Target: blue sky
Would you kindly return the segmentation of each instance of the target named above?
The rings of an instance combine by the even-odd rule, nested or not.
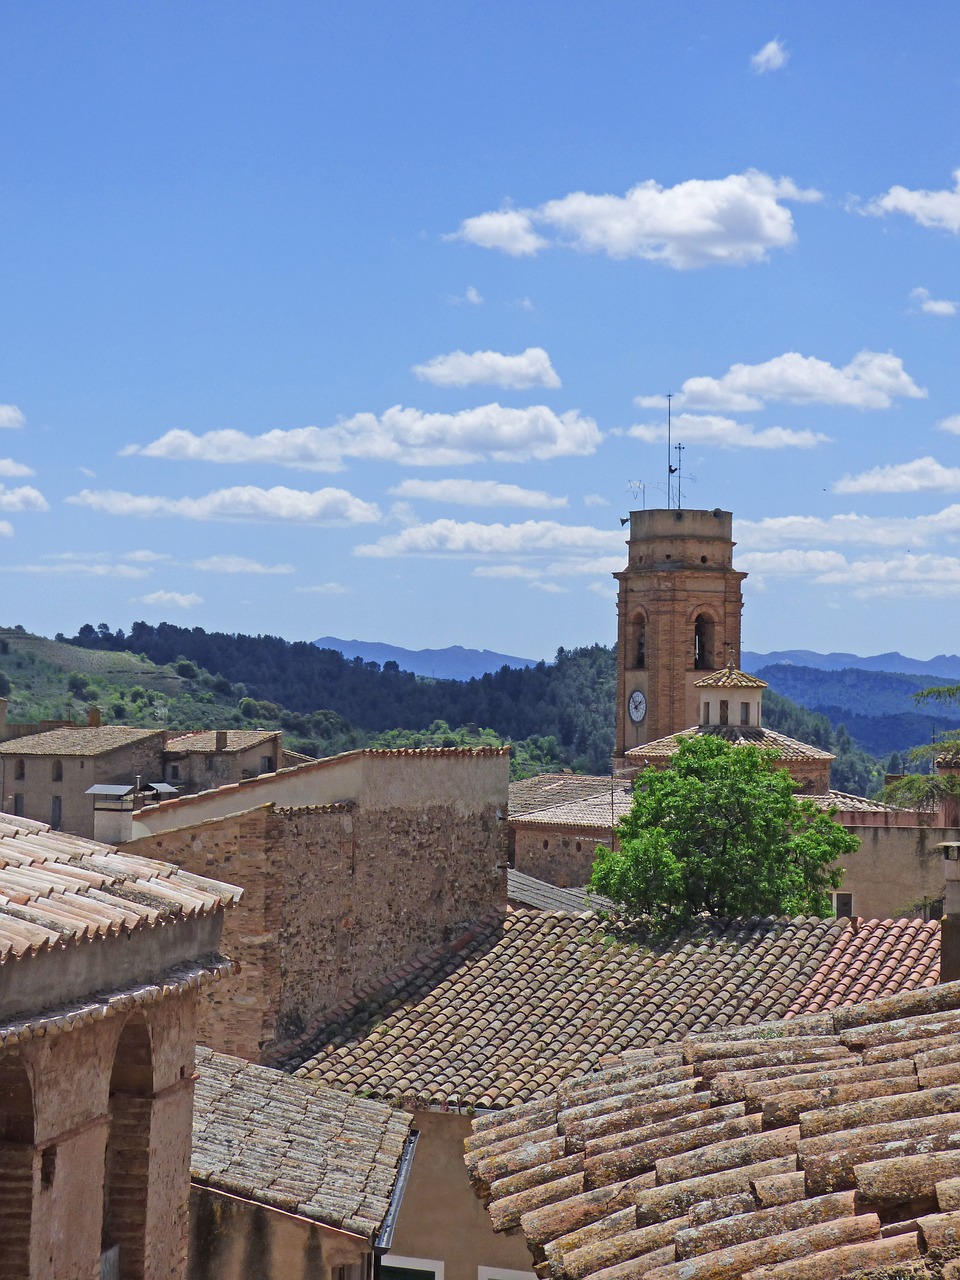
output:
[[[6,621],[48,634],[90,622],[127,627],[135,618],[308,639],[327,633],[421,648],[459,643],[535,657],[616,634],[612,572],[624,562],[620,517],[633,507],[666,505],[665,394],[673,394],[673,441],[683,443],[683,505],[734,511],[739,567],[747,569],[744,646],[930,654],[960,650],[960,60],[956,4],[845,3],[463,3],[245,4],[231,4],[11,3],[0,6],[0,535]]]

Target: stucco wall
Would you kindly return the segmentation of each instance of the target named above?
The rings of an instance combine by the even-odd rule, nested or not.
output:
[[[467,923],[505,904],[507,757],[453,753],[445,755],[368,755],[348,761],[340,779],[352,792],[343,805],[264,807],[144,836],[123,846],[132,852],[171,861],[191,871],[243,886],[245,898],[226,915],[223,949],[241,962],[241,972],[210,989],[200,1016],[200,1042],[254,1061],[270,1058],[360,988],[379,981],[421,952],[460,932]],[[332,771],[306,771],[324,784],[319,793],[336,795],[329,782]],[[188,800],[179,812],[182,819],[207,809]],[[286,798],[291,789],[281,774],[276,790]],[[172,806],[166,809],[163,825],[169,827]],[[295,788],[299,795],[306,779],[298,777]],[[254,794],[270,794],[258,785]]]
[[[357,1237],[309,1222],[305,1219],[245,1201],[211,1189],[193,1185],[190,1196],[190,1237],[188,1277],[193,1280],[331,1280],[334,1268],[347,1267],[346,1280],[360,1280],[364,1273],[363,1260],[371,1251],[369,1245]]]
[[[418,1112],[414,1123],[421,1133],[390,1252],[403,1257],[444,1261],[444,1280],[477,1280],[479,1266],[529,1273],[533,1280],[533,1259],[520,1233],[495,1234],[486,1210],[474,1193],[465,1165],[463,1143],[470,1130],[469,1117],[454,1113]]]
[[[923,904],[941,901],[944,896],[945,875],[942,852],[934,848],[938,842],[960,840],[960,832],[953,829],[926,827],[892,827],[858,826],[843,824],[861,839],[860,849],[847,860],[841,891],[852,894],[852,913],[867,919],[924,915]]]

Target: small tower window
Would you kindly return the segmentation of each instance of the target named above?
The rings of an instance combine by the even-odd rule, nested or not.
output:
[[[729,725],[729,704],[728,700],[722,699],[719,703],[719,721],[720,725]]]
[[[645,622],[641,617],[636,624],[636,640],[635,663],[636,668],[641,669],[645,668],[646,662],[646,649]]]
[[[25,761],[21,758],[17,758],[15,765],[15,769],[14,776],[16,780],[23,780],[25,777]]]
[[[702,722],[705,726],[710,724],[710,704],[708,700],[703,703],[702,716]]]
[[[704,614],[699,614],[695,620],[694,629],[694,670],[715,670],[714,653],[715,627],[714,621]]]
[[[750,704],[747,702],[741,702],[740,709],[740,724],[744,726],[749,726],[750,722]]]
[[[61,760],[58,759],[53,761],[52,768],[52,781],[59,782],[63,780],[63,766]]]

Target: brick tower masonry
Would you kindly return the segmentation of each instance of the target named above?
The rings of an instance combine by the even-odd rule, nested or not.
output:
[[[731,662],[739,667],[742,600],[741,584],[746,575],[733,569],[732,515],[728,511],[668,510],[631,512],[627,568],[613,576],[619,581],[615,767],[623,767],[625,750],[698,724],[699,700],[695,681]]]

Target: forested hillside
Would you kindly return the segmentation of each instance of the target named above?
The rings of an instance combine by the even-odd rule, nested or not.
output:
[[[442,739],[464,728],[490,730],[525,746],[526,757],[550,769],[550,760],[585,772],[608,773],[613,746],[616,682],[615,649],[603,646],[558,651],[556,662],[522,669],[507,668],[469,681],[435,680],[400,671],[396,664],[345,660],[338,652],[275,637],[232,635],[161,624],[134,623],[129,634],[87,624],[69,643],[87,648],[141,653],[158,665],[189,661],[229,683],[251,703],[261,702],[284,711],[285,727],[323,744],[315,728],[321,718],[337,717],[341,726],[375,734],[404,730],[396,741],[414,742],[418,734]],[[769,691],[764,700],[764,721],[772,728],[838,754],[831,780],[836,789],[862,794],[874,791],[882,781],[882,767],[855,744],[844,727],[833,728],[829,720]]]

